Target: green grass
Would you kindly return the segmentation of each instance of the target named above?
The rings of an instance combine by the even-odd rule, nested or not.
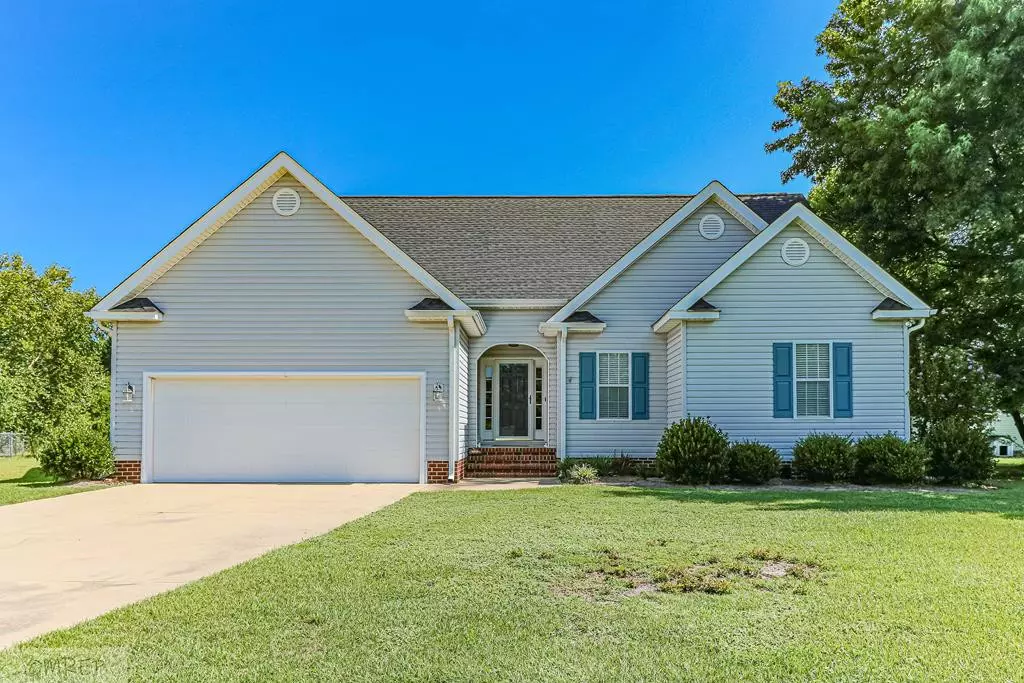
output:
[[[0,505],[4,505],[82,492],[102,487],[102,484],[93,485],[69,486],[43,474],[35,458],[19,457],[0,457]]]
[[[545,488],[519,491],[422,493],[316,539],[280,550],[214,576],[0,655],[0,680],[323,680],[525,681],[796,680],[1024,680],[1024,482],[1003,482],[1000,489],[933,493],[902,492],[655,489],[598,486]],[[691,567],[727,567],[730,589],[719,595],[695,590],[620,597],[622,579],[593,573],[687,576]],[[806,578],[747,579],[741,573],[774,556],[813,568]]]
[[[996,459],[996,477],[1002,479],[1011,479],[1024,480],[1024,458],[1019,457],[1015,458],[1000,458]]]

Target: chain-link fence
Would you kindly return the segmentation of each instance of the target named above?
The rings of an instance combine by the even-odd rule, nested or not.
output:
[[[27,439],[17,433],[9,432],[0,432],[0,457],[10,457],[27,454],[29,445]]]

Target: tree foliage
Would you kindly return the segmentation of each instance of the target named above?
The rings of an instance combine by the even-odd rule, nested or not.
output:
[[[803,79],[799,84],[781,83],[775,101],[785,115],[773,128],[783,135],[766,147],[769,151],[786,150],[794,156],[784,180],[803,174],[816,183],[810,197],[813,207],[864,251],[904,281],[941,313],[923,329],[918,356],[929,360],[949,348],[962,349],[981,372],[973,378],[993,383],[996,406],[1012,413],[1019,422],[1024,399],[1024,141],[1024,5],[1017,0],[843,0],[818,40],[818,52],[827,59],[825,80]],[[930,389],[917,381],[915,393]]]
[[[57,427],[65,428],[74,423],[86,423],[98,428],[105,436],[109,420],[109,341],[84,314],[98,299],[93,291],[74,291],[72,278],[66,269],[53,265],[38,273],[18,255],[0,254],[0,431],[20,432],[36,440],[49,434]]]

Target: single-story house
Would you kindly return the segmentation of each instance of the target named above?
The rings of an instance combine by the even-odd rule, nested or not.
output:
[[[550,474],[560,458],[619,454],[652,459],[665,426],[688,415],[707,416],[735,439],[760,439],[789,457],[795,441],[813,431],[909,434],[908,337],[934,311],[813,213],[799,194],[735,194],[716,181],[694,195],[551,196],[338,196],[285,153],[279,153],[98,302],[89,314],[112,334],[111,430],[120,478],[155,482],[346,481],[367,482],[445,482],[471,474]]]

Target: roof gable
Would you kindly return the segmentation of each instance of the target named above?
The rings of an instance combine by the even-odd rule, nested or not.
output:
[[[199,219],[181,233],[142,266],[105,296],[90,312],[91,318],[106,319],[117,305],[143,291],[282,177],[289,174],[414,278],[455,310],[469,310],[468,306],[387,238],[324,186],[321,182],[285,153],[281,152],[258,170]]]
[[[664,329],[666,323],[673,319],[683,319],[685,313],[711,292],[729,276],[758,253],[787,227],[796,224],[888,299],[893,301],[889,308],[904,311],[911,317],[927,317],[933,314],[927,304],[817,216],[806,206],[798,204],[788,210],[693,289],[665,314],[654,326],[656,330]],[[894,304],[903,304],[902,309]]]
[[[718,181],[713,181],[699,193],[691,198],[660,225],[572,298],[568,303],[551,317],[548,322],[555,323],[564,321],[570,314],[589,301],[642,257],[670,233],[681,225],[692,215],[709,202],[716,202],[756,234],[762,230],[768,223]]]

